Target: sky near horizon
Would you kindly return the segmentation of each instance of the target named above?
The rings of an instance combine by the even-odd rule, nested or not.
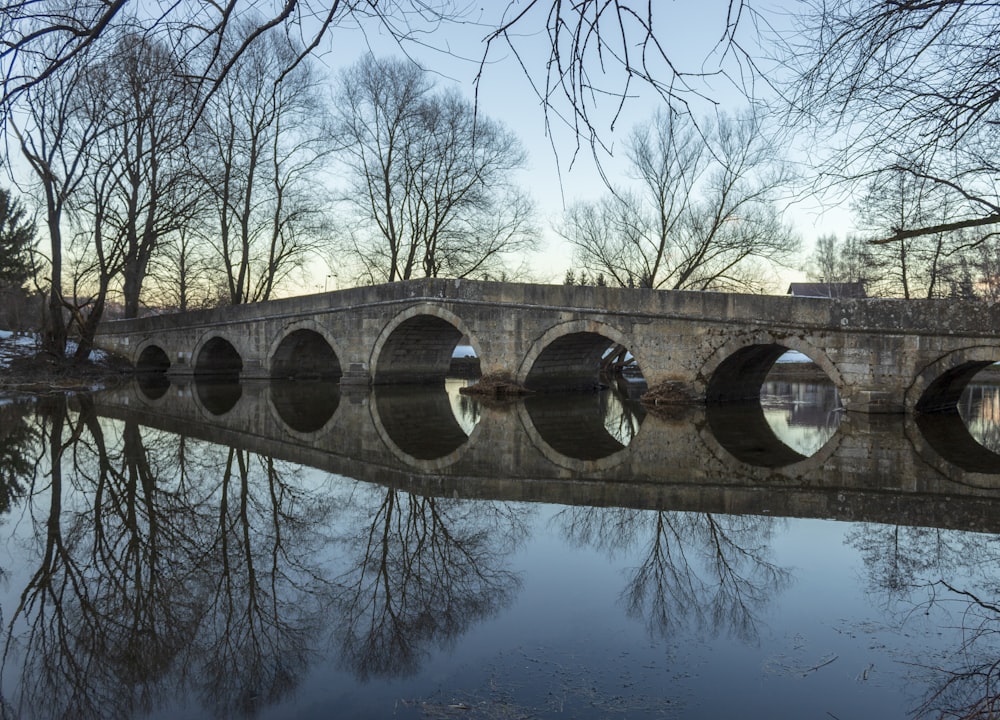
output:
[[[573,264],[571,247],[553,230],[566,206],[579,200],[598,200],[606,191],[597,162],[611,181],[625,180],[626,169],[622,151],[628,134],[635,125],[649,119],[664,100],[641,82],[633,85],[619,115],[617,98],[602,102],[595,124],[605,147],[594,154],[584,137],[579,145],[572,129],[550,112],[548,119],[536,91],[521,65],[532,71],[536,86],[543,81],[549,48],[544,28],[545,14],[539,11],[521,27],[535,31],[515,38],[520,58],[506,46],[496,45],[483,65],[484,39],[498,12],[507,6],[506,1],[484,8],[466,24],[430,27],[401,46],[379,27],[336,27],[331,30],[317,58],[331,77],[369,50],[377,56],[408,55],[437,77],[439,85],[457,87],[478,104],[479,111],[503,123],[519,136],[529,154],[528,166],[519,179],[535,200],[544,245],[531,261],[538,281],[559,283]],[[675,0],[653,0],[658,34],[673,65],[690,74],[690,91],[685,94],[694,115],[704,117],[720,111],[732,114],[747,105],[746,93],[738,86],[740,71],[732,55],[721,57],[719,48],[727,20],[728,0],[702,0],[695,6]],[[841,237],[851,230],[849,213],[841,204],[825,204],[811,196],[783,199],[786,217],[803,239],[803,263],[817,235],[834,233]],[[777,27],[790,23],[788,13],[782,5],[753,4],[766,21]],[[752,19],[743,18],[739,38],[749,49],[758,43]],[[620,78],[609,74],[594,80],[612,88],[620,88]],[[782,272],[782,282],[804,280],[801,270]],[[758,81],[753,89],[756,94],[767,89]],[[766,69],[767,61],[762,50],[759,60]]]

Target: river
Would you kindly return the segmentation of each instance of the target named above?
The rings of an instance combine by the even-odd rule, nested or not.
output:
[[[964,395],[959,415],[941,418],[859,416],[843,413],[832,385],[794,377],[767,383],[759,403],[727,408],[641,408],[630,382],[600,393],[483,402],[462,394],[459,379],[437,388],[342,389],[325,383],[217,385],[155,382],[91,394],[47,397],[0,405],[0,602],[4,647],[0,689],[4,718],[391,718],[512,720],[526,718],[849,718],[988,717],[1000,707],[1000,441],[1000,388],[978,383]]]

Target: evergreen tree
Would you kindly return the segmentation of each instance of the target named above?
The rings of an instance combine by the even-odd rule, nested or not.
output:
[[[26,211],[7,189],[0,188],[0,287],[22,287],[32,275],[31,251],[35,241],[35,224],[26,217]]]

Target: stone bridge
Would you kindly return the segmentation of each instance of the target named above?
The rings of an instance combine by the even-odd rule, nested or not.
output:
[[[96,338],[97,347],[126,357],[140,369],[183,375],[255,378],[319,377],[339,380],[342,385],[430,382],[445,377],[456,345],[467,336],[485,374],[502,374],[534,391],[592,387],[598,382],[600,360],[616,344],[630,350],[649,385],[681,400],[712,403],[756,399],[772,364],[789,349],[801,352],[821,368],[838,388],[846,410],[873,413],[952,411],[963,388],[977,372],[1000,359],[1000,305],[950,300],[833,299],[426,279],[353,289],[247,305],[105,323]]]

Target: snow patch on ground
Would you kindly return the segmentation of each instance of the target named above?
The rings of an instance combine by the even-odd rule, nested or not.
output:
[[[18,334],[8,330],[0,330],[0,369],[8,368],[13,358],[34,355],[40,349],[40,337],[34,334]],[[102,350],[92,350],[90,357],[92,361],[99,364],[108,360],[109,356]],[[69,340],[67,344],[66,356],[71,356],[76,352],[78,345],[77,341]]]
[[[10,361],[15,358],[30,355],[35,353],[38,347],[39,340],[36,335],[20,335],[8,330],[0,330],[0,369],[9,367]]]

